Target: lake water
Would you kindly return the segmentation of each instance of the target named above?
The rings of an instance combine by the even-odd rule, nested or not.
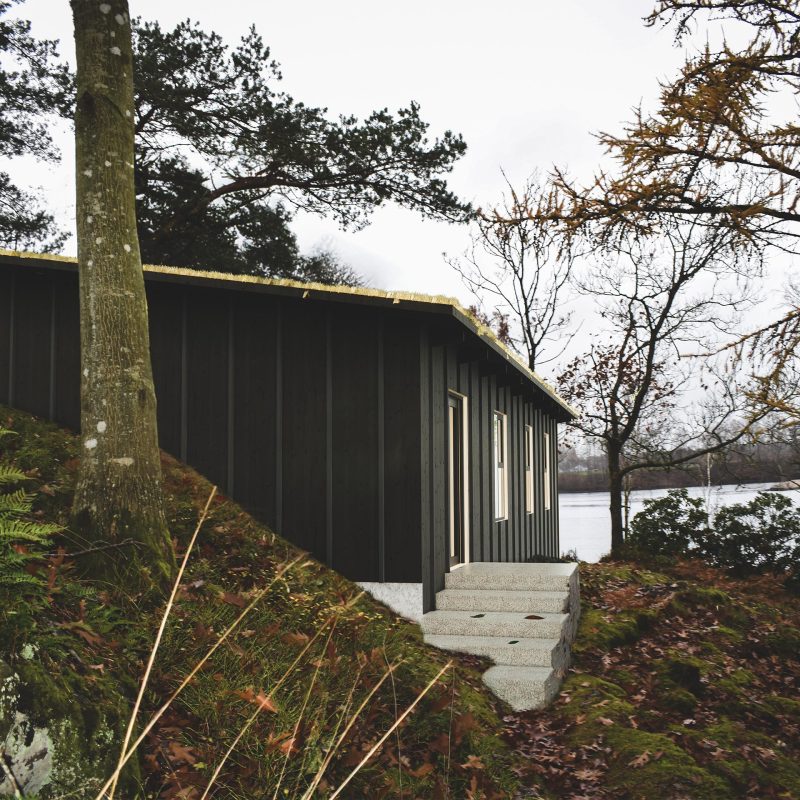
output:
[[[608,494],[601,492],[561,493],[559,497],[560,531],[560,545],[562,553],[574,549],[582,561],[595,562],[610,551],[611,538]],[[737,503],[746,503],[755,497],[757,493],[769,487],[772,483],[757,483],[759,484],[725,485],[711,488],[710,494],[707,487],[691,487],[687,490],[690,496],[708,499],[712,515],[717,507]],[[643,509],[643,500],[665,496],[669,490],[665,489],[632,491],[630,497],[630,518]],[[780,492],[793,500],[796,505],[800,504],[800,490]]]

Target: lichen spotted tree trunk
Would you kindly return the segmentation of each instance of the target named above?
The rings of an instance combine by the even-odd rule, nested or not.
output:
[[[73,509],[73,523],[90,541],[120,545],[95,552],[91,568],[98,577],[123,581],[126,587],[145,588],[152,583],[164,585],[174,572],[174,557],[163,509],[156,418],[156,403],[150,358],[146,299],[135,217],[133,70],[130,20],[127,0],[72,0],[77,64],[77,97],[75,117],[76,165],[76,209],[80,286],[82,454]]]

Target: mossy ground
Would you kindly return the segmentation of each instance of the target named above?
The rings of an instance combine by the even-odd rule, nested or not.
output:
[[[632,564],[608,563],[581,566],[583,612],[570,673],[552,710],[509,717],[509,737],[522,755],[531,757],[526,769],[532,784],[545,784],[532,796],[716,800],[722,798],[800,798],[800,600],[785,592],[779,579],[765,577],[737,581],[695,562],[663,567],[657,573]]]
[[[369,702],[330,765],[315,797],[325,798],[447,662],[448,656],[423,644],[419,630],[358,591],[357,587],[285,542],[229,500],[218,495],[201,532],[157,658],[142,719],[159,706],[260,588],[273,585],[225,645],[214,655],[143,743],[138,769],[131,773],[124,797],[198,798],[216,765],[255,708],[258,693],[268,693],[312,638],[314,642],[275,695],[275,711],[263,711],[233,752],[212,793],[213,798],[271,797],[280,779],[280,797],[299,798],[330,747],[350,696],[351,712],[385,673],[389,663],[400,665]],[[54,556],[40,566],[48,587],[42,597],[8,596],[0,606],[0,659],[32,686],[23,702],[40,718],[78,708],[89,739],[101,708],[118,728],[123,727],[161,615],[163,599],[122,594],[117,586],[99,584],[83,573],[80,557],[69,557],[89,544],[68,529],[54,543]],[[510,746],[500,737],[502,708],[482,684],[474,660],[459,659],[342,794],[344,798],[512,797],[519,783]],[[0,407],[0,422],[18,432],[4,454],[30,473],[37,492],[37,517],[67,524],[77,464],[77,442],[71,434],[19,412]],[[192,470],[165,455],[163,462],[169,524],[181,556],[212,487]],[[281,579],[274,580],[279,569],[298,558]]]
[[[342,795],[346,798],[512,798],[521,781],[525,798],[800,798],[800,602],[769,577],[738,581],[692,563],[649,570],[633,564],[607,563],[581,566],[583,613],[571,671],[556,704],[546,711],[508,716],[480,683],[480,661],[462,658]],[[212,795],[217,798],[270,797],[285,765],[280,797],[296,798],[321,761],[352,689],[356,706],[385,671],[387,662],[404,661],[369,704],[332,763],[316,796],[324,799],[449,658],[423,644],[418,630],[359,593],[355,586],[293,548],[225,498],[218,498],[204,527],[158,657],[143,719],[171,692],[258,589],[268,584],[286,561],[300,557],[202,671],[145,742],[122,797],[198,797],[217,763],[254,708],[253,697],[270,689],[317,631],[336,618],[332,644],[324,647],[328,625],[276,695],[276,711],[262,713],[235,750]],[[68,556],[88,545],[68,529],[54,544],[54,555],[40,569],[47,586],[44,597],[8,596],[0,604],[0,658],[36,689],[25,696],[26,709],[37,718],[78,708],[84,743],[124,725],[159,619],[162,600],[128,595],[82,576],[81,559]],[[0,408],[0,421],[21,433],[9,443],[15,463],[31,473],[40,519],[67,521],[79,450],[73,435],[18,412]],[[181,555],[211,487],[191,470],[166,456],[163,461],[171,531]]]

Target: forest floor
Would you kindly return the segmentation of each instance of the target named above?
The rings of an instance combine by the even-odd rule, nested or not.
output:
[[[316,774],[323,775],[314,798],[327,798],[448,663],[453,663],[338,797],[351,799],[494,800],[517,798],[645,798],[654,800],[800,797],[800,602],[770,576],[738,581],[693,562],[652,569],[621,563],[581,564],[583,612],[571,670],[554,705],[544,711],[513,714],[485,689],[479,678],[488,661],[451,656],[424,645],[418,627],[400,619],[348,581],[288,544],[224,497],[218,496],[200,535],[159,650],[140,719],[145,722],[232,623],[265,588],[263,596],[147,736],[120,798],[146,797],[198,800],[249,718],[253,722],[231,752],[211,791],[212,798],[300,798]],[[81,577],[80,562],[69,555],[84,546],[67,530],[55,538],[53,553],[38,566],[43,588],[35,597],[19,592],[0,597],[0,669],[12,669],[32,690],[22,696],[26,712],[44,724],[55,715],[72,716],[85,744],[97,741],[98,708],[117,735],[125,727],[164,604],[120,593],[118,588]],[[77,465],[77,437],[20,412],[0,407],[0,423],[20,433],[3,441],[0,461],[12,461],[29,474],[37,520],[67,522]],[[163,459],[168,517],[178,554],[182,555],[211,489],[205,478],[166,455]],[[118,750],[108,751],[108,770],[113,769]],[[0,717],[0,745],[8,724]]]
[[[800,798],[800,598],[787,594],[780,579],[767,575],[738,581],[695,560],[652,571],[630,563],[581,564],[583,614],[573,652],[572,668],[554,705],[548,710],[506,717],[507,739],[521,756],[520,767],[530,797],[588,799],[615,798],[722,800],[729,798]]]
[[[120,800],[138,797],[192,800],[202,797],[214,771],[251,717],[253,722],[236,745],[211,789],[213,798],[300,798],[319,772],[322,776],[314,798],[328,797],[432,681],[433,687],[338,796],[345,798],[509,798],[520,785],[513,748],[501,738],[503,706],[480,681],[485,662],[454,657],[423,644],[419,627],[401,619],[339,575],[272,533],[228,499],[218,495],[202,528],[157,655],[140,720],[146,723],[221,635],[266,587],[267,591],[176,700],[141,745],[137,769],[130,771]],[[125,728],[165,603],[121,594],[118,588],[80,577],[80,564],[68,555],[86,546],[68,530],[55,538],[52,555],[37,566],[44,586],[38,596],[0,591],[0,678],[10,670],[22,680],[22,711],[44,727],[58,717],[70,719],[76,749],[97,742],[101,722],[119,734]],[[13,462],[30,476],[28,490],[36,492],[35,519],[67,523],[77,468],[78,440],[73,434],[14,410],[0,407],[0,424],[20,434],[3,440],[0,462]],[[196,472],[166,455],[163,459],[168,522],[181,558],[212,486]],[[72,791],[72,786],[46,786],[45,797],[93,798],[100,787],[95,780],[94,791]],[[109,747],[104,770],[113,771],[119,750]],[[0,747],[12,721],[0,714]],[[450,661],[453,665],[433,681]]]

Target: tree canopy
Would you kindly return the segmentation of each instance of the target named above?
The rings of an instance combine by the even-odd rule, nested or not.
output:
[[[254,27],[233,48],[189,19],[166,31],[156,22],[134,20],[136,162],[135,167],[139,235],[144,261],[323,281],[358,282],[357,276],[330,253],[301,254],[289,224],[296,209],[332,218],[343,228],[357,229],[367,224],[374,210],[389,201],[431,218],[456,222],[468,219],[472,208],[449,190],[445,178],[467,147],[460,135],[447,131],[432,140],[416,102],[391,114],[385,107],[360,120],[354,116],[330,116],[327,109],[308,106],[282,91],[280,69]],[[71,112],[63,98],[45,94],[31,112]],[[7,23],[19,28],[29,45],[54,58],[55,42],[34,42],[28,22]],[[63,67],[52,67],[38,81],[61,81],[65,90],[70,79]],[[21,227],[25,219],[17,213],[16,224]],[[10,5],[0,0],[0,14]],[[41,146],[50,142],[44,130]]]
[[[626,224],[647,229],[665,216],[700,220],[701,224],[727,226],[745,238],[790,247],[800,234],[796,226],[800,219],[800,134],[795,103],[800,86],[800,13],[794,0],[659,0],[645,24],[672,26],[678,44],[705,21],[726,21],[746,35],[747,43],[736,49],[725,40],[717,47],[708,44],[694,55],[690,55],[675,78],[661,82],[659,103],[652,113],[640,106],[621,134],[603,132],[597,136],[617,163],[612,171],[598,173],[590,184],[582,186],[556,170],[560,204],[545,210],[574,224],[591,224],[599,234],[618,233]]]
[[[29,21],[6,18],[9,10],[21,0],[0,0],[0,159],[28,155],[51,162],[58,159],[58,151],[52,142],[46,115],[68,112],[71,105],[72,80],[65,66],[58,63],[57,41],[37,40],[31,34]],[[65,238],[56,225],[52,215],[42,208],[33,193],[15,185],[8,173],[0,170],[0,244],[13,249],[24,249],[36,246],[44,250],[58,249]]]

